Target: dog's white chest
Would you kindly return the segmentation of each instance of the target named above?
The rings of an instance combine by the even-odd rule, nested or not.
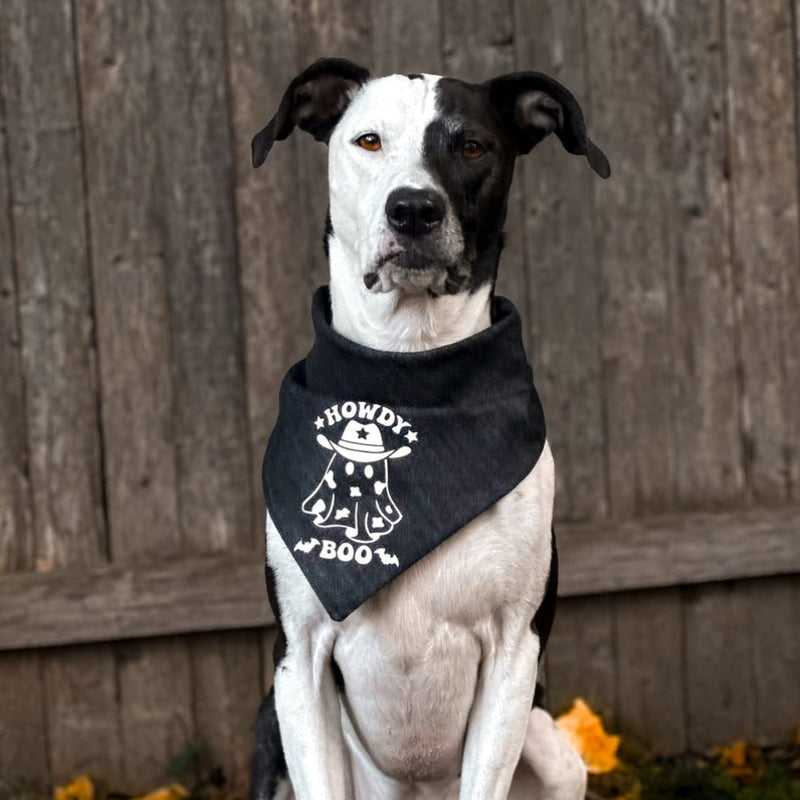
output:
[[[282,607],[282,621],[289,640],[303,629],[315,632],[319,642],[328,642],[344,683],[342,701],[345,724],[354,748],[364,748],[370,758],[384,773],[402,780],[427,780],[458,774],[470,712],[480,691],[480,666],[491,658],[497,642],[510,631],[527,630],[544,593],[551,560],[550,513],[553,491],[553,461],[547,445],[533,470],[518,487],[378,593],[341,623],[332,622],[326,615],[273,526],[268,545]],[[533,685],[521,689],[533,693]]]

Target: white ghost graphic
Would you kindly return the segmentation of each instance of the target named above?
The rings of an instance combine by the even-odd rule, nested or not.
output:
[[[380,429],[375,423],[365,423],[349,420],[339,442],[333,442],[321,434],[316,437],[320,445],[334,452],[317,487],[303,502],[302,510],[314,517],[314,524],[319,528],[341,528],[351,541],[363,543],[372,543],[389,533],[403,517],[389,493],[388,470],[389,459],[403,457],[411,453],[410,448],[404,446],[393,450],[387,450],[384,446]]]

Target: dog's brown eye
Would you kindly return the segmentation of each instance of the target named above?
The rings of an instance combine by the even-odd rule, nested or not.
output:
[[[380,150],[382,146],[380,137],[374,133],[368,133],[362,135],[356,139],[356,144],[362,148],[374,152]]]
[[[475,159],[479,158],[485,154],[486,150],[482,145],[475,141],[471,140],[467,140],[463,145],[462,150],[462,155],[466,158],[471,159]]]

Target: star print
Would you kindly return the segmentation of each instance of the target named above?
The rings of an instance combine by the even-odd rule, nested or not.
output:
[[[408,431],[405,436],[405,437],[409,443],[412,443],[417,441],[418,434],[414,431]]]
[[[325,422],[323,418],[319,417],[315,420],[315,425],[317,430],[318,430],[324,427]]]
[[[361,429],[357,431],[358,439],[361,440],[368,438],[368,434],[365,431],[363,427]]]

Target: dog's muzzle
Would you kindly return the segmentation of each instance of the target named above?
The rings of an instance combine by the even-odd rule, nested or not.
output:
[[[440,227],[444,220],[446,212],[446,205],[440,195],[432,190],[402,187],[392,191],[388,196],[385,207],[386,218],[392,230],[398,234],[414,238],[425,236]]]
[[[459,232],[454,230],[445,198],[434,189],[402,186],[390,191],[384,205],[385,237],[381,250],[372,267],[364,276],[364,284],[369,291],[389,291],[395,287],[412,292],[427,291],[435,295],[456,292],[463,282],[459,267],[462,262],[463,241]]]

